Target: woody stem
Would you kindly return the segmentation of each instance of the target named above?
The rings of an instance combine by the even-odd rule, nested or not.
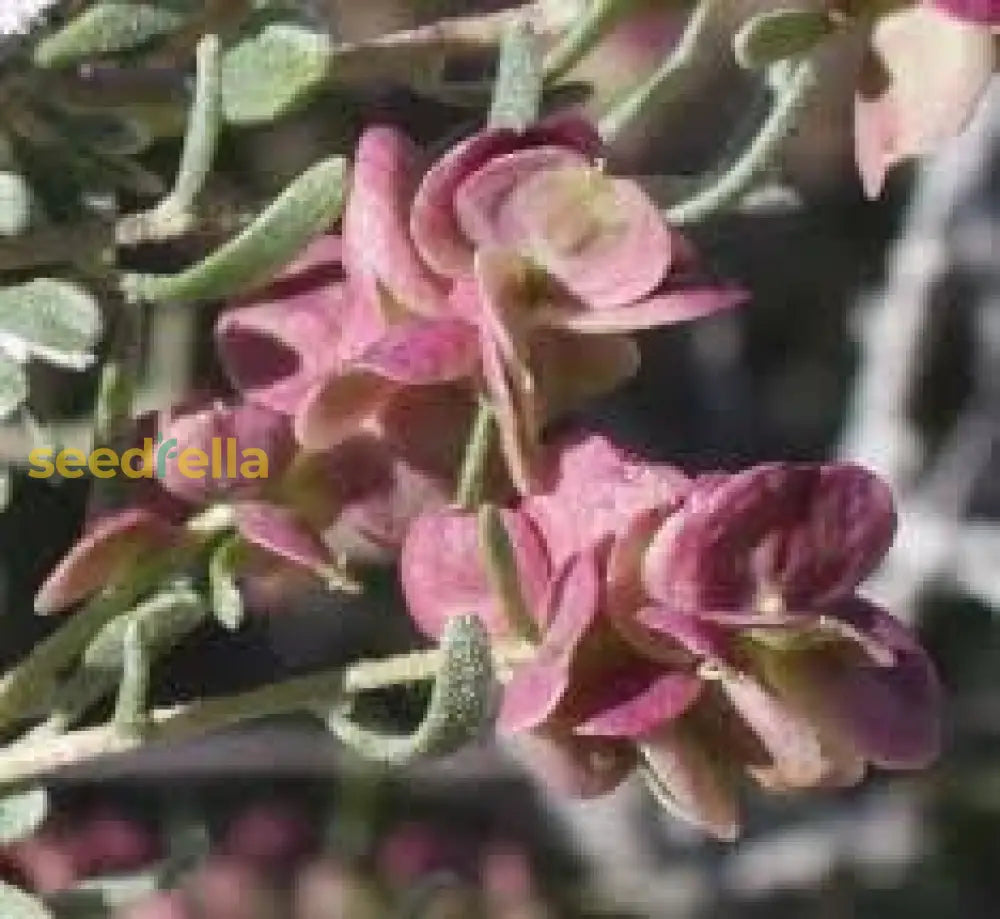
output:
[[[431,649],[379,660],[358,662],[345,668],[296,678],[234,695],[211,698],[151,711],[148,717],[148,729],[140,733],[122,730],[113,723],[20,743],[0,754],[0,786],[17,786],[29,783],[52,771],[99,757],[129,753],[146,745],[181,741],[227,728],[254,719],[295,712],[315,712],[318,708],[331,707],[346,696],[377,689],[432,680],[437,676],[444,662],[442,651]],[[534,651],[528,644],[497,645],[494,650],[498,671],[502,676],[513,665],[528,658]]]

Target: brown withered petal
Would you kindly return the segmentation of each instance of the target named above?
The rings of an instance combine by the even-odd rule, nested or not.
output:
[[[913,635],[893,617],[873,604],[860,600],[854,603],[857,627],[892,650],[895,656],[895,664],[883,666],[848,655],[814,654],[804,660],[797,685],[808,700],[818,721],[866,760],[877,766],[896,769],[923,768],[937,758],[941,744],[942,691],[934,666]]]
[[[733,841],[738,837],[741,827],[741,817],[735,777],[732,771],[723,765],[693,729],[683,719],[664,726],[641,745],[641,771],[654,797],[668,812],[722,841]]]

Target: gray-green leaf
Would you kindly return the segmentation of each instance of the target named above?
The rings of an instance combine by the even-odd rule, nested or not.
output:
[[[236,580],[236,571],[242,555],[240,542],[234,538],[219,545],[212,554],[209,565],[209,577],[213,615],[227,629],[235,631],[242,625],[244,617],[244,605]]]
[[[0,289],[0,349],[16,362],[24,363],[35,358],[69,369],[85,369],[93,359],[93,349],[100,335],[102,326],[101,315],[96,300],[84,289],[67,281],[41,278],[21,285]]]
[[[522,19],[509,28],[502,44],[489,122],[492,127],[523,130],[538,118],[541,105],[544,81],[543,66],[539,41],[530,23]]]
[[[56,919],[49,909],[40,900],[13,886],[0,882],[0,914],[6,919]]]
[[[34,834],[45,819],[48,811],[48,795],[44,788],[38,787],[24,792],[8,796],[0,799],[0,845],[6,845],[26,838]]]
[[[188,18],[188,13],[164,3],[126,3],[120,2],[100,2],[85,10],[62,29],[39,43],[35,51],[35,63],[42,67],[65,67],[89,58],[138,48],[156,37],[173,32],[181,27]]]
[[[834,24],[827,13],[821,10],[786,8],[763,12],[747,21],[739,30],[734,39],[735,56],[740,65],[748,69],[757,69],[807,53],[834,31]]]
[[[270,122],[292,111],[309,100],[325,84],[333,55],[333,45],[328,36],[294,23],[278,23],[266,24],[258,34],[245,38],[230,48],[224,55],[222,65],[222,93],[224,114],[229,123],[245,125]]]
[[[452,616],[446,627],[440,644],[444,659],[435,682],[430,701],[422,721],[413,734],[400,736],[385,734],[365,728],[354,721],[345,707],[339,705],[328,717],[328,727],[344,744],[368,759],[391,764],[402,764],[424,756],[443,756],[456,751],[479,735],[491,712],[494,683],[494,674],[489,637],[478,616]]]
[[[317,163],[300,176],[240,234],[201,262],[176,275],[128,275],[123,278],[123,288],[129,299],[153,302],[188,302],[219,299],[248,290],[270,279],[287,264],[316,236],[331,225],[342,211],[348,165],[343,157],[332,157]]]
[[[0,349],[0,421],[5,420],[23,404],[28,394],[27,378],[24,367]]]
[[[31,219],[34,200],[32,190],[24,177],[18,173],[3,171],[0,175],[0,237],[16,236],[28,229]]]

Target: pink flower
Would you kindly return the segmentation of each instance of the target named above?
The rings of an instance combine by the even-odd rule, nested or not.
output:
[[[937,0],[904,7],[879,16],[870,27],[864,19],[858,25],[868,32],[867,46],[860,66],[855,107],[855,156],[867,195],[877,198],[891,169],[903,160],[928,153],[965,128],[988,85],[997,62],[993,30],[1000,22],[1000,7],[995,0]]]
[[[673,809],[718,837],[731,838],[739,829],[736,781],[744,771],[771,791],[856,783],[869,763],[890,768],[924,767],[937,753],[940,698],[932,665],[913,637],[893,618],[857,595],[857,587],[877,566],[893,537],[892,497],[874,476],[856,467],[775,464],[732,475],[705,475],[692,483],[674,469],[628,457],[600,438],[588,438],[553,451],[545,490],[504,513],[524,603],[536,649],[530,661],[515,666],[504,693],[497,726],[525,742],[547,774],[578,794],[604,793],[638,766],[658,796]],[[474,518],[459,511],[418,519],[405,543],[402,564],[403,589],[412,616],[429,635],[439,634],[448,615],[477,611],[496,637],[509,637],[519,624],[488,576]]]
[[[527,131],[487,130],[457,145],[421,176],[421,154],[400,131],[386,126],[367,129],[359,144],[341,243],[332,236],[314,245],[293,268],[263,293],[223,315],[218,330],[223,359],[233,379],[249,399],[294,414],[297,439],[309,450],[326,450],[363,432],[379,436],[386,416],[420,392],[451,403],[484,386],[494,402],[514,483],[525,492],[533,486],[535,453],[542,424],[621,382],[635,371],[639,353],[626,333],[701,316],[743,301],[742,292],[683,279],[689,261],[686,243],[665,225],[655,205],[634,182],[606,176],[598,164],[599,142],[591,125],[573,118],[541,123]]]
[[[843,464],[820,466],[771,463],[733,476],[715,476],[697,482],[682,511],[655,535],[644,557],[643,580],[652,605],[638,614],[642,625],[677,638],[714,669],[722,693],[763,745],[772,761],[756,777],[768,784],[791,787],[857,779],[867,763],[892,768],[921,768],[936,757],[939,745],[939,685],[931,663],[914,638],[886,612],[858,595],[858,586],[877,567],[892,541],[895,521],[891,494],[883,483],[862,468]]]
[[[259,406],[216,406],[178,417],[167,423],[166,433],[175,440],[177,454],[196,447],[210,454],[212,437],[231,436],[240,450],[256,445],[273,459],[268,478],[214,478],[210,468],[202,478],[187,478],[172,466],[180,457],[168,458],[166,476],[149,484],[134,505],[94,521],[42,585],[36,597],[36,609],[44,614],[63,610],[108,587],[117,587],[138,573],[141,565],[168,553],[195,554],[207,548],[203,534],[187,526],[202,510],[219,501],[230,507],[229,531],[238,536],[244,550],[242,568],[258,577],[277,575],[287,581],[305,575],[334,581],[343,579],[341,559],[323,540],[323,530],[281,493],[288,485],[292,467],[291,442],[287,417]],[[342,497],[332,504],[327,526],[346,505],[347,498]],[[333,491],[329,483],[325,492],[313,490],[314,503]],[[337,481],[338,466],[328,471],[329,480]]]
[[[996,0],[930,0],[931,5],[946,11],[960,19],[985,25],[995,26],[1000,25],[1000,2]]]

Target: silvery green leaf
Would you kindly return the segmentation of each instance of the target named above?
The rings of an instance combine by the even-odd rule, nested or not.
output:
[[[14,360],[23,364],[34,358],[62,367],[79,370],[87,367],[93,361],[93,349],[99,338],[102,326],[101,314],[96,301],[86,290],[68,281],[42,278],[19,285],[0,289],[0,350]]]
[[[130,612],[114,618],[97,633],[84,650],[79,665],[55,692],[53,707],[70,725],[95,704],[112,693],[118,685],[124,671],[127,632],[132,622],[137,622],[141,627],[147,654],[151,661],[163,657],[204,622],[208,613],[203,597],[186,581],[182,580],[168,585],[134,607]]]
[[[424,718],[414,732],[408,735],[389,735],[363,727],[353,720],[347,707],[339,706],[328,716],[328,725],[332,733],[347,746],[366,758],[385,763],[402,764],[423,756],[442,756],[454,752],[478,737],[490,714],[494,684],[494,674],[489,637],[478,616],[453,616],[446,626],[441,644],[443,659]]]
[[[544,78],[539,39],[528,21],[521,20],[510,27],[502,43],[489,121],[492,127],[522,130],[538,119],[543,94]]]
[[[24,176],[14,172],[2,171],[0,175],[0,237],[9,236],[16,236],[26,231],[30,224],[34,198],[32,191]]]
[[[5,420],[23,404],[28,394],[28,389],[26,373],[23,366],[0,349],[0,421]]]
[[[27,791],[0,798],[0,845],[6,845],[32,836],[45,819],[48,811],[48,795],[44,788],[36,787]]]
[[[226,628],[232,631],[238,630],[243,622],[245,610],[241,594],[236,581],[236,571],[243,553],[240,542],[235,538],[223,542],[216,548],[211,557],[209,565],[209,577],[213,615]]]
[[[140,621],[145,641],[154,654],[160,655],[168,651],[203,622],[207,613],[203,599],[187,581],[181,581],[169,585],[137,605],[126,615],[115,618],[100,630],[83,653],[82,664],[93,672],[101,670],[120,675],[124,662],[123,647],[130,620]]]
[[[19,889],[4,883],[0,881],[0,914],[5,919],[56,919],[43,902]]]
[[[153,302],[188,302],[219,299],[249,290],[268,280],[295,257],[309,242],[333,223],[341,213],[347,175],[347,164],[343,157],[331,157],[316,164],[296,179],[240,234],[201,262],[175,275],[128,275],[123,278],[123,288],[129,299]]]
[[[258,34],[244,38],[226,51],[222,63],[222,95],[224,116],[230,123],[246,125],[270,122],[292,111],[305,102],[325,84],[333,55],[333,47],[329,36],[292,22],[273,22],[265,25]]]
[[[178,5],[165,2],[153,3],[129,2],[99,2],[89,7],[59,31],[41,41],[35,50],[35,63],[42,67],[65,67],[87,59],[138,48],[156,37],[173,32],[183,26],[189,13]]]
[[[0,5],[0,36],[5,36],[25,34],[36,24],[45,12],[56,5],[60,0],[5,0]]]
[[[734,39],[735,56],[740,65],[748,69],[757,69],[807,53],[834,31],[834,23],[825,11],[793,8],[764,11],[748,20],[739,30]]]
[[[113,722],[117,729],[123,732],[135,732],[141,730],[145,721],[152,655],[140,619],[132,618],[127,624],[123,642],[123,666],[113,718]]]

